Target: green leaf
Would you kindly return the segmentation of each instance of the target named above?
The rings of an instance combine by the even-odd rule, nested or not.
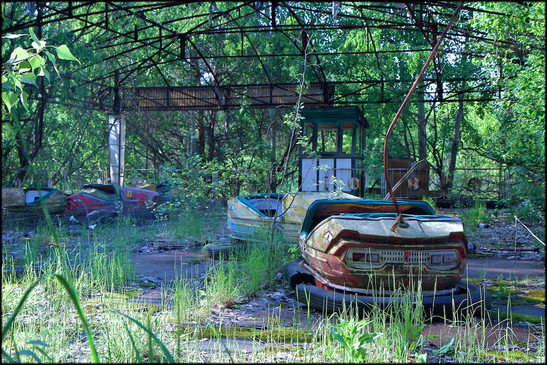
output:
[[[19,302],[16,308],[2,328],[1,338],[2,344],[7,334],[10,331],[14,321],[17,316],[21,310],[26,301],[28,297],[32,291],[40,281],[43,277],[40,277],[32,284],[27,289],[24,293]],[[4,93],[3,91],[2,96],[4,100]]]
[[[334,339],[340,343],[347,351],[350,351],[350,349],[349,345],[344,337],[343,337],[338,333],[334,331],[331,330],[331,333]]]
[[[13,88],[19,88],[22,92],[23,90],[23,89],[21,81],[19,76],[16,76],[15,78],[14,76],[12,80],[15,87]]]
[[[414,351],[415,350],[417,345],[416,342],[412,342],[409,347],[410,352],[411,351]]]
[[[417,354],[416,358],[416,362],[419,363],[423,363],[423,364],[427,363],[427,353],[420,353],[422,354]]]
[[[128,334],[130,339],[130,341],[135,352],[135,354],[137,358],[137,363],[144,363],[135,343],[133,336],[128,327],[126,322],[124,320],[123,323]]]
[[[35,74],[31,72],[28,72],[21,75],[21,82],[28,84],[36,85],[36,76]]]
[[[20,74],[25,73],[31,70],[31,65],[29,62],[25,61],[19,63],[17,69],[17,70]]]
[[[382,333],[366,333],[359,337],[359,343],[361,344],[365,343],[369,343],[373,341],[378,337],[382,335]]]
[[[20,355],[32,357],[39,363],[41,363],[41,361],[40,359],[33,351],[29,350],[20,350],[19,352],[18,350],[18,355]]]
[[[161,349],[169,364],[170,363],[175,363],[175,361],[168,349],[165,346],[161,340],[157,338],[157,337],[152,331],[137,320],[129,316],[118,311],[114,311],[117,313],[127,318],[136,324],[142,329],[147,332],[158,345]]]
[[[31,65],[33,70],[37,68],[40,68],[45,65],[45,59],[39,55],[35,55],[29,59],[30,65]]]
[[[39,44],[41,43],[35,34],[32,28],[29,28],[30,35],[32,39],[35,43]]]
[[[54,55],[49,52],[49,51],[46,50],[44,51],[46,55],[52,64],[55,65],[56,63],[56,59]]]
[[[4,357],[11,363],[15,363],[18,361],[12,357],[6,352],[4,351],[6,350],[2,349],[1,352]]]
[[[83,310],[80,303],[79,298],[74,289],[72,285],[62,276],[58,274],[52,275],[58,280],[68,293],[70,298],[73,303],[82,323],[86,333],[89,346],[91,353],[91,358],[94,363],[99,363],[100,361],[94,345],[93,336],[87,320]]]
[[[32,47],[38,51],[39,52],[40,52],[45,48],[46,44],[46,42],[44,41],[41,41],[37,42],[32,42]]]
[[[11,108],[18,102],[18,99],[17,94],[14,93],[10,91],[3,91],[2,94],[2,99],[4,103],[8,109],[8,112],[11,112]]]
[[[27,93],[24,91],[22,91],[20,95],[20,99],[23,105],[27,111],[29,110],[28,107],[28,93]]]
[[[445,354],[449,352],[453,346],[454,338],[451,338],[451,341],[448,343],[440,347],[439,349],[433,350],[433,354],[437,355],[441,354]]]
[[[35,346],[34,348],[43,355],[51,362],[53,362],[53,360],[44,350],[40,348]],[[46,346],[48,346],[47,344]]]
[[[50,81],[50,74],[48,70],[44,68],[42,68],[43,73],[45,77],[48,82]]]
[[[79,62],[80,63],[81,63],[78,59],[74,57],[69,49],[66,45],[62,45],[58,47],[57,48],[57,54],[60,59],[70,60]]]
[[[217,339],[221,340],[221,337],[217,330],[214,328],[210,322],[208,322],[208,325],[209,327],[213,332],[217,338]],[[229,350],[226,345],[222,340],[221,342],[225,350],[228,354],[231,360],[232,364],[235,363],[235,362]]]
[[[48,347],[50,346],[44,342],[40,340],[32,340],[34,341],[29,341],[26,343],[39,346]]]
[[[20,60],[27,59],[29,56],[28,52],[24,49],[20,47],[18,47],[11,53],[10,58],[7,62],[10,63],[12,63],[18,60]]]

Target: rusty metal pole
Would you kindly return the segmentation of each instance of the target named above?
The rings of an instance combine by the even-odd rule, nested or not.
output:
[[[397,213],[398,213],[397,218],[394,224],[390,230],[395,232],[398,226],[402,221],[402,213],[397,202],[391,187],[388,176],[387,154],[389,138],[394,126],[404,109],[411,96],[418,84],[429,64],[434,58],[442,41],[456,18],[464,3],[465,2],[461,1],[458,6],[450,21],[435,45],[430,55],[426,61],[420,73],[415,81],[398,111],[394,119],[390,125],[386,134],[383,159],[384,165],[384,174],[386,183],[386,187],[394,203]]]

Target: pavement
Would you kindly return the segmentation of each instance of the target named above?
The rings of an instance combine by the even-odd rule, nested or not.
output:
[[[217,261],[211,260],[200,261],[204,259],[200,253],[182,250],[170,250],[166,251],[147,254],[135,254],[135,264],[137,272],[143,277],[159,278],[160,285],[168,285],[177,277],[194,278],[198,279],[207,273]],[[495,280],[502,277],[506,280],[521,279],[545,279],[545,261],[512,260],[500,258],[480,258],[468,258],[464,277],[474,277]],[[536,305],[520,305],[511,307],[512,312],[537,316],[545,317],[545,309]],[[156,290],[148,290],[139,297],[131,301],[159,305],[162,301],[159,287]],[[499,311],[507,311],[506,307],[499,307]]]
[[[464,277],[474,277],[487,279],[491,281],[501,278],[508,281],[514,280],[533,279],[545,281],[546,274],[545,269],[545,261],[505,259],[503,258],[468,258]],[[510,307],[511,312],[515,314],[523,314],[546,318],[545,308],[538,305],[527,304],[529,305],[518,305]],[[503,306],[493,306],[492,309],[507,313],[508,309],[505,305]]]
[[[167,283],[173,281],[176,277],[197,278],[201,277],[209,271],[216,261],[205,260],[202,254],[184,250],[169,250],[166,251],[148,254],[137,254],[134,258],[134,263],[137,273],[143,276],[149,276],[156,277]]]
[[[498,279],[500,276],[507,280],[517,279],[520,280],[527,278],[540,278],[545,279],[545,261],[520,260],[495,258],[467,258],[466,270],[464,276],[475,277],[484,277],[488,279]]]

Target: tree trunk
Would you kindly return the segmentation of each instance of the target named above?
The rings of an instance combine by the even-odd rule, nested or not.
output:
[[[196,140],[195,132],[196,128],[196,114],[193,110],[188,113],[191,122],[190,129],[188,146],[188,152],[193,156],[196,152],[195,140]]]
[[[461,94],[459,98],[458,107],[455,118],[453,138],[452,142],[450,159],[448,173],[448,178],[447,187],[450,188],[453,186],[455,168],[457,155],[458,154],[460,135],[461,127],[461,123],[463,115],[463,94]]]
[[[401,115],[401,120],[403,124],[403,129],[404,147],[406,151],[407,159],[411,160],[413,156],[414,155],[416,154],[411,153],[410,147],[412,146],[414,148],[412,140],[412,136],[410,134],[410,130],[404,118]],[[410,136],[410,140],[409,142],[409,138]]]
[[[20,169],[16,176],[16,179],[22,182],[23,182],[27,174],[27,170],[26,169],[29,164],[29,161],[25,152],[22,141],[19,134],[17,134],[16,139],[18,156],[19,158]]]
[[[205,118],[204,113],[206,112],[197,112],[198,115],[196,117],[197,120],[198,138],[197,152],[199,156],[204,156],[205,148],[205,125],[204,120]]]
[[[423,92],[417,93],[418,97],[418,141],[418,160],[427,160],[427,143],[426,124],[425,109],[424,96]]]
[[[271,131],[270,138],[270,142],[272,151],[271,156],[271,160],[272,167],[275,166],[276,158],[276,141],[275,118],[275,109],[269,108],[269,118]],[[276,169],[272,168],[269,178],[268,187],[268,192],[275,193],[276,191],[277,185],[275,181],[274,173],[272,172]]]
[[[207,135],[208,155],[208,161],[212,161],[216,154],[215,141],[215,137],[214,133],[216,117],[216,111],[210,111],[208,117]]]
[[[272,152],[271,156],[271,160],[272,164],[275,162],[276,156],[276,138],[275,117],[275,109],[271,108],[269,110],[269,118],[271,130],[270,141]]]

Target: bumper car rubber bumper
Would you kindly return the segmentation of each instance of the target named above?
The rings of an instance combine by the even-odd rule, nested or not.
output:
[[[491,307],[491,296],[485,289],[462,280],[457,284],[458,288],[454,293],[447,295],[414,297],[410,294],[399,296],[395,295],[389,296],[354,294],[328,290],[315,286],[313,276],[297,263],[293,261],[287,267],[289,283],[296,292],[298,301],[320,311],[324,311],[328,313],[337,312],[356,306],[360,311],[378,307],[384,308],[391,305],[402,304],[406,301],[416,302],[420,299],[426,313],[433,315],[448,316],[455,312],[466,312],[475,315],[479,315]]]

